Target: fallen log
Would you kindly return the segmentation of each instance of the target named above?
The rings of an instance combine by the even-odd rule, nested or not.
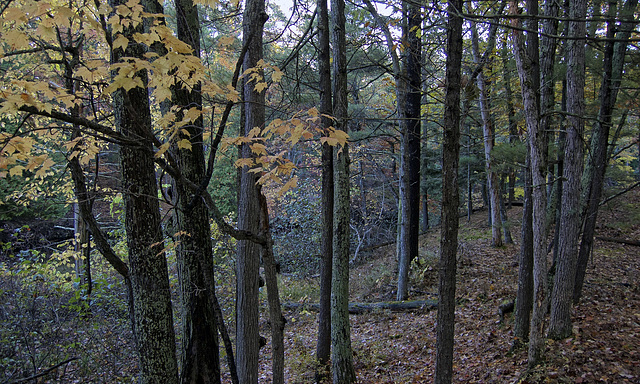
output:
[[[596,239],[608,242],[612,242],[629,245],[636,246],[640,246],[640,241],[630,240],[619,238],[597,236]]]
[[[378,310],[389,310],[393,312],[398,312],[416,310],[430,310],[437,309],[437,300],[417,300],[413,301],[393,301],[369,303],[349,303],[349,314],[362,314]],[[306,310],[315,312],[319,312],[319,304],[311,303],[283,303],[283,309],[288,310]]]

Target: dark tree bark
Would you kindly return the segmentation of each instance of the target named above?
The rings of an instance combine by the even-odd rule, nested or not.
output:
[[[539,98],[537,94],[535,65],[536,61],[532,59],[525,46],[524,37],[521,31],[513,29],[513,43],[523,99],[526,124],[529,136],[529,154],[532,179],[532,221],[533,243],[533,309],[531,320],[529,338],[528,363],[531,367],[537,365],[543,356],[544,348],[544,319],[546,313],[548,294],[545,227],[546,229],[546,178],[547,166],[545,140],[545,134],[540,130],[539,119]],[[537,3],[530,2],[531,9],[528,10],[531,15],[537,15]],[[511,13],[517,13],[517,9],[511,8]]]
[[[348,308],[349,290],[350,207],[349,158],[347,142],[343,147],[337,150],[334,160],[334,177],[335,183],[334,200],[335,206],[334,217],[333,258],[331,305],[332,374],[334,383],[348,384],[356,380],[352,354]],[[345,131],[347,130],[348,105],[347,94],[346,25],[344,0],[331,0],[332,31],[331,35],[333,48],[333,81],[334,113],[336,128]]]
[[[147,86],[148,80],[146,71],[140,71],[135,75],[142,81],[143,87],[137,87],[130,90],[119,89],[113,94],[116,125],[119,132],[126,138],[138,141],[138,147],[120,146],[123,197],[125,205],[125,225],[129,255],[130,278],[132,287],[134,328],[137,340],[137,348],[140,359],[139,382],[145,384],[178,382],[177,362],[175,350],[175,339],[169,282],[160,217],[152,142],[151,118]],[[143,25],[125,28],[123,34],[130,42],[126,50],[118,49],[112,51],[112,62],[119,62],[122,57],[132,57],[143,60],[146,51],[143,45],[134,43],[133,33],[143,32]],[[152,12],[158,8],[157,1],[142,2],[145,11]],[[120,0],[112,2],[113,6],[121,4]]]
[[[320,294],[318,326],[318,334],[316,355],[318,362],[318,367],[316,371],[316,382],[321,383],[329,378],[329,366],[331,346],[331,289],[333,246],[333,215],[334,207],[333,148],[325,142],[322,146],[322,230],[320,276]],[[319,111],[323,116],[321,122],[326,135],[330,134],[328,130],[333,124],[332,120],[326,116],[333,116],[331,81],[330,40],[328,7],[327,0],[318,0],[318,40],[319,50],[318,54],[320,101]]]
[[[176,213],[178,232],[182,234],[178,237],[177,258],[182,306],[183,342],[181,356],[182,360],[181,383],[220,383],[219,347],[217,329],[217,320],[210,295],[215,295],[213,258],[208,210],[202,198],[195,199],[195,204],[191,206],[194,191],[182,183],[176,185],[177,192]],[[191,149],[172,149],[179,169],[185,178],[199,185],[205,177],[205,159],[203,143],[203,120],[201,116],[191,124],[184,127],[188,134],[182,133],[179,137],[190,141]],[[178,39],[192,46],[194,55],[200,56],[200,39],[198,10],[191,0],[175,0]],[[174,86],[173,102],[179,108],[177,116],[178,120],[192,107],[202,109],[202,99],[199,83],[191,86],[179,83]]]
[[[533,308],[533,233],[532,222],[533,204],[531,174],[529,150],[527,148],[527,157],[525,169],[523,169],[524,181],[524,203],[522,216],[521,237],[521,243],[519,257],[518,280],[518,286],[515,310],[514,331],[514,346],[519,347],[528,341],[529,337],[530,329],[531,312]]]
[[[135,328],[138,344],[137,348],[141,360],[139,383],[169,382],[177,382],[177,367],[175,351],[175,342],[167,267],[164,253],[158,201],[151,143],[143,140],[151,135],[151,122],[146,88],[136,88],[126,92],[118,89],[114,99],[117,126],[123,135],[133,138],[143,138],[142,150],[123,146],[120,150],[125,209],[125,219],[133,295]],[[146,72],[137,74],[146,81]]]
[[[605,44],[602,84],[600,90],[600,107],[591,140],[591,156],[587,157],[583,186],[583,208],[582,213],[583,231],[579,250],[573,300],[576,304],[580,298],[589,256],[592,251],[597,215],[608,161],[608,142],[609,134],[612,123],[612,115],[621,81],[630,32],[637,24],[632,17],[637,6],[637,0],[627,0],[621,13],[622,22],[620,28],[615,25],[615,3],[610,4],[607,28],[607,36],[608,40]],[[619,33],[615,32],[619,29]]]
[[[459,202],[458,179],[458,171],[460,143],[460,99],[461,77],[462,43],[462,19],[460,15],[464,3],[460,0],[449,0],[447,9],[448,13],[445,105],[443,145],[442,195],[440,255],[439,270],[439,301],[436,326],[437,340],[435,383],[440,384],[452,383],[453,373],[453,356],[455,313],[456,265],[456,256],[458,244],[458,227],[459,223],[458,206]]]
[[[258,354],[259,350],[258,311],[259,268],[260,246],[256,243],[240,239],[237,243],[237,299],[236,342],[238,377],[241,384],[258,384]],[[245,71],[255,67],[263,56],[263,30],[267,17],[264,0],[249,0],[246,4],[243,19],[243,37],[248,40],[248,46],[243,65]],[[238,208],[238,229],[255,233],[259,233],[260,206],[258,197],[257,176],[255,172],[250,172],[248,165],[241,168]],[[246,136],[255,127],[263,128],[265,120],[264,93],[255,90],[255,83],[244,78],[244,112],[243,132]],[[249,144],[242,144],[240,158],[249,158],[253,157]]]
[[[273,241],[269,221],[269,212],[266,198],[259,189],[260,211],[260,226],[261,232],[266,239],[266,244],[262,246],[262,257],[265,275],[265,283],[267,290],[267,299],[269,306],[271,333],[272,365],[272,382],[275,384],[284,384],[284,328],[285,322],[282,312],[277,280],[277,268],[275,257],[273,251]]]
[[[583,166],[583,144],[585,103],[584,98],[585,74],[584,75],[586,26],[584,21],[587,6],[585,0],[575,0],[570,3],[569,15],[571,19],[568,24],[568,36],[573,38],[567,42],[567,131],[565,145],[565,156],[563,178],[562,203],[563,207],[560,220],[559,249],[552,294],[551,312],[548,336],[555,339],[560,339],[570,336],[572,332],[571,311],[576,272],[579,234],[580,184]]]
[[[402,216],[399,240],[399,270],[397,296],[397,300],[406,300],[408,296],[409,269],[411,261],[418,257],[419,223],[419,212],[418,208],[420,200],[420,145],[421,79],[421,42],[418,32],[421,28],[421,7],[414,3],[403,3],[406,8],[406,26],[403,32],[404,39],[407,43],[404,59],[405,64],[406,84],[405,101],[401,110],[402,116],[401,124],[402,128],[402,157],[400,182],[402,186],[400,193]]]
[[[509,46],[505,42],[502,46],[502,52],[503,74],[505,93],[505,98],[508,121],[509,143],[513,145],[520,141],[518,130],[513,101],[513,92],[511,84],[511,69],[512,67],[509,52]],[[516,169],[510,168],[508,172],[509,181],[508,182],[508,208],[511,209],[515,197]]]

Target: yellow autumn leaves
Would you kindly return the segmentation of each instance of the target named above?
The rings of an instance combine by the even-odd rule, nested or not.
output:
[[[7,121],[0,124],[19,121],[20,114],[26,111],[34,114],[29,120],[29,134],[14,128],[0,132],[0,177],[21,176],[26,171],[43,178],[55,163],[44,150],[33,151],[35,143],[46,146],[48,140],[66,151],[67,158],[79,157],[83,164],[100,150],[97,139],[70,139],[64,125],[50,118],[57,113],[71,115],[72,110],[81,110],[81,119],[96,121],[109,129],[111,94],[120,89],[149,88],[151,102],[156,105],[172,98],[172,88],[178,85],[190,90],[199,87],[206,100],[214,102],[240,102],[240,93],[229,84],[221,84],[212,80],[211,70],[192,54],[192,48],[178,39],[164,21],[166,15],[145,13],[138,0],[130,0],[113,8],[106,4],[85,3],[81,5],[56,1],[15,0],[0,16],[0,65],[12,69],[0,74],[0,115]],[[330,129],[328,133],[320,130],[320,115],[315,107],[284,120],[276,118],[265,127],[256,128],[246,137],[224,139],[222,151],[231,145],[249,142],[255,158],[241,160],[235,165],[252,167],[261,174],[261,183],[269,181],[281,183],[283,177],[291,175],[295,166],[285,158],[286,150],[300,142],[320,137],[320,142],[342,147],[348,140],[347,133]],[[204,113],[213,115],[213,107],[191,108],[180,111],[175,107],[155,116],[154,126],[160,143],[156,145],[156,157],[163,156],[173,143],[181,150],[191,150],[191,144],[186,127],[202,117]],[[260,92],[265,92],[282,80],[284,73],[277,67],[261,60],[256,67],[247,70],[241,75]],[[228,55],[238,55],[231,48],[237,37],[221,37],[218,44],[221,52],[221,63],[229,63]],[[126,57],[127,49],[133,45],[141,46],[146,50],[145,59]],[[276,138],[285,145],[269,154],[265,140]],[[128,37],[122,34],[125,28],[139,26],[144,20],[148,27]],[[122,50],[126,55],[121,61],[109,64],[110,50]],[[296,185],[294,176],[284,184],[283,192]],[[69,75],[76,84],[73,90],[68,89]],[[76,59],[75,65],[68,66],[73,54]],[[110,29],[111,38],[104,29]]]

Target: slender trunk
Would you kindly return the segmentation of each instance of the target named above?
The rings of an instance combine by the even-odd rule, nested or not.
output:
[[[325,142],[322,146],[322,228],[320,278],[320,306],[318,322],[318,334],[316,355],[318,362],[318,367],[316,371],[316,382],[321,383],[329,378],[329,366],[331,346],[331,289],[333,246],[333,213],[334,209],[333,148]],[[319,56],[318,61],[320,85],[320,111],[323,117],[321,121],[326,133],[333,124],[332,120],[327,117],[333,115],[331,82],[330,41],[328,8],[327,0],[318,0],[318,32]]]
[[[568,36],[575,39],[568,41],[567,58],[567,133],[565,145],[565,159],[563,176],[564,182],[562,194],[563,209],[560,219],[561,223],[559,235],[559,252],[556,267],[552,296],[551,314],[548,334],[550,338],[560,339],[570,336],[572,332],[571,311],[576,272],[579,234],[580,186],[583,164],[583,152],[584,117],[585,105],[584,96],[585,76],[584,72],[585,48],[584,40],[586,33],[586,27],[584,19],[586,15],[586,0],[576,0],[571,2],[569,15],[572,20],[568,25]]]
[[[522,216],[521,237],[521,242],[519,258],[518,279],[518,286],[515,310],[514,339],[514,346],[518,347],[529,340],[531,313],[533,306],[533,233],[532,222],[533,204],[531,174],[529,148],[527,148],[527,156],[526,165],[523,170],[524,178],[524,203]]]
[[[554,273],[556,265],[559,249],[560,218],[562,213],[562,198],[563,180],[561,176],[563,174],[564,166],[564,157],[566,133],[566,130],[561,130],[558,135],[557,142],[558,153],[557,162],[558,163],[557,168],[556,194],[555,209],[555,228],[553,242],[553,251],[551,273]],[[566,80],[563,80],[562,87],[561,110],[566,113]],[[562,127],[562,122],[559,123]]]
[[[480,70],[477,76],[476,81],[479,93],[479,106],[482,119],[485,163],[485,168],[487,176],[487,189],[490,208],[490,219],[492,231],[492,238],[491,243],[493,247],[499,247],[503,245],[502,234],[502,222],[500,214],[500,188],[497,175],[493,168],[493,162],[491,156],[491,152],[494,145],[494,133],[493,120],[490,112],[489,97],[487,87],[487,81],[484,75],[484,71]],[[472,47],[474,59],[476,65],[482,65],[479,49],[479,39],[475,21],[471,23],[472,33]],[[492,51],[495,44],[495,38],[497,27],[491,26],[489,33],[488,50]]]
[[[348,144],[337,150],[334,160],[334,177],[335,183],[334,200],[335,204],[334,221],[334,238],[331,305],[331,323],[332,357],[333,379],[334,383],[348,384],[354,382],[356,378],[354,369],[348,308],[349,294],[350,207],[349,159]],[[348,112],[347,87],[346,33],[345,5],[344,0],[331,0],[333,59],[333,81],[334,113],[336,128],[346,132],[348,126],[347,122]]]
[[[260,248],[258,244],[245,240],[238,240],[237,245],[237,299],[236,342],[238,377],[241,384],[258,384],[258,354],[259,350],[258,313],[259,266]],[[268,17],[266,13],[264,0],[250,0],[246,3],[243,18],[243,37],[248,40],[248,49],[244,58],[243,67],[245,71],[256,67],[263,56],[263,27]],[[250,171],[248,165],[241,168],[238,208],[238,229],[259,233],[259,215],[255,214],[260,211],[256,173]],[[245,77],[243,90],[244,100],[244,135],[248,135],[250,131],[256,127],[263,128],[265,120],[264,93],[256,90],[256,84]],[[248,144],[242,144],[240,158],[251,158],[253,155]]]
[[[190,207],[193,196],[193,190],[181,183],[176,186],[178,198],[176,204],[176,217],[178,232],[182,234],[178,239],[177,258],[182,306],[183,343],[181,356],[182,360],[181,382],[185,384],[190,383],[220,383],[219,347],[217,329],[217,320],[210,296],[215,294],[213,257],[208,209],[202,199],[196,199],[194,207]],[[172,148],[180,171],[185,178],[199,185],[205,176],[205,158],[203,142],[203,119],[201,115],[192,124],[185,126],[180,138],[190,140],[191,149]],[[191,0],[175,0],[178,39],[192,46],[194,55],[200,56],[199,18],[197,9]],[[173,101],[178,108],[177,119],[181,120],[185,112],[192,108],[202,108],[202,98],[199,84],[193,85],[191,90],[183,84],[179,83],[174,86]]]
[[[437,334],[435,384],[447,384],[452,382],[453,372],[453,356],[455,313],[456,266],[456,256],[458,244],[458,226],[459,222],[458,207],[459,200],[458,181],[458,169],[460,142],[460,97],[462,46],[462,19],[458,13],[462,10],[463,2],[459,0],[448,0],[447,50],[446,67],[446,82],[443,147],[442,198],[440,254],[439,271],[439,300],[436,331]]]
[[[583,225],[583,232],[579,251],[575,285],[573,295],[573,300],[576,304],[580,299],[587,263],[592,250],[597,216],[608,160],[607,149],[610,128],[612,124],[612,114],[616,101],[622,75],[627,47],[630,32],[636,25],[631,16],[634,12],[637,5],[637,0],[628,0],[623,8],[622,15],[623,22],[619,32],[616,37],[615,12],[616,7],[611,4],[607,32],[608,40],[605,45],[602,83],[600,91],[600,107],[591,142],[591,155],[587,159],[587,165],[585,169],[585,180],[582,184],[584,188],[583,195],[583,201],[584,207],[582,215]]]
[[[508,49],[508,44],[504,43],[502,48],[503,75],[505,87],[505,97],[508,120],[509,143],[513,145],[520,141],[517,129],[517,124],[513,102],[513,93],[511,85],[511,69]],[[516,170],[512,168],[509,168],[508,173],[509,178],[508,185],[508,208],[510,209],[515,198]]]
[[[505,183],[503,178],[500,184],[500,194],[499,192],[500,200],[499,198],[500,213],[502,225],[502,229],[504,236],[504,244],[513,244],[513,240],[510,229],[508,219],[506,208],[506,205],[504,200],[504,196],[503,192]]]
[[[260,224],[261,232],[266,238],[266,244],[262,249],[262,257],[265,275],[265,282],[267,290],[267,298],[269,305],[271,332],[272,362],[272,382],[275,384],[284,384],[284,326],[285,322],[282,313],[277,280],[277,265],[273,251],[273,241],[270,228],[268,207],[266,197],[259,190],[260,210]]]
[[[532,180],[532,220],[533,242],[533,296],[534,302],[529,337],[528,363],[530,367],[537,365],[542,358],[544,351],[544,320],[546,312],[548,295],[545,228],[546,216],[546,153],[545,134],[540,130],[539,121],[539,98],[537,94],[535,64],[538,61],[533,59],[525,47],[524,37],[520,31],[514,30],[512,35],[517,67],[521,85],[527,129],[529,136],[529,150]],[[537,3],[532,1],[528,3],[530,5],[529,14],[533,16],[537,15]],[[512,8],[511,12],[518,12]],[[530,37],[535,39],[535,35]]]
[[[418,257],[419,217],[419,211],[415,208],[419,205],[420,191],[420,130],[421,70],[420,66],[421,50],[420,39],[416,31],[421,29],[421,18],[420,7],[414,4],[407,4],[405,12],[407,21],[403,33],[404,38],[408,45],[404,59],[407,78],[404,107],[401,111],[403,118],[401,123],[403,127],[402,144],[401,185],[402,215],[403,216],[399,240],[400,244],[397,301],[406,300],[408,296],[409,269],[411,261]]]

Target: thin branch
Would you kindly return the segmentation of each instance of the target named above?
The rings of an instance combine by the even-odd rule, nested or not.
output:
[[[40,373],[26,378],[19,379],[15,381],[11,382],[11,384],[25,383],[38,378],[46,375],[55,370],[61,366],[67,364],[71,362],[79,359],[79,357],[72,357],[51,367]]]

